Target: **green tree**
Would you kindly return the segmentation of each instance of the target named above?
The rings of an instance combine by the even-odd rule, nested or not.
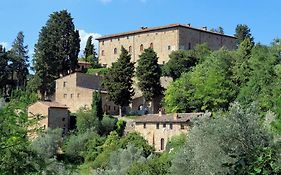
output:
[[[38,90],[40,91],[42,99],[54,93],[54,80],[58,78],[61,75],[65,75],[75,71],[77,67],[77,60],[79,51],[80,43],[79,35],[78,30],[75,30],[71,15],[65,10],[58,12],[54,12],[50,17],[45,26],[41,29],[37,43],[35,45],[34,64],[35,72],[36,70],[35,76],[39,78],[40,82],[38,86]]]
[[[113,63],[111,68],[108,71],[103,81],[103,83],[108,93],[110,100],[114,102],[115,104],[120,106],[119,109],[119,115],[122,116],[122,108],[126,106],[128,106],[132,99],[133,94],[134,96],[134,91],[132,86],[133,84],[133,80],[132,80],[134,73],[134,63],[131,62],[131,55],[127,53],[129,52],[123,47],[121,49],[121,53],[119,57],[116,62]]]
[[[251,55],[251,51],[253,47],[253,44],[248,37],[245,40],[241,42],[238,49],[237,49],[235,57],[233,61],[233,66],[232,68],[233,76],[232,78],[235,84],[240,87],[240,86],[244,86],[249,80],[249,78],[251,70],[249,66],[249,62]]]
[[[222,34],[224,34],[224,29],[220,26],[217,28],[211,28],[210,31]]]
[[[144,51],[140,56],[140,57],[138,61],[138,65],[136,69],[136,76],[138,80],[138,85],[143,94],[144,97],[146,101],[152,101],[152,100],[160,95],[162,95],[163,89],[160,82],[161,73],[161,69],[158,63],[158,58],[156,52],[151,48],[149,48],[144,50]]]
[[[215,116],[215,118],[204,117],[192,121],[193,127],[189,133],[186,144],[176,155],[176,156],[172,161],[171,174],[177,174],[200,174],[276,174],[280,173],[280,166],[278,169],[278,159],[280,160],[280,152],[272,152],[271,158],[262,156],[268,151],[262,152],[257,151],[261,148],[266,148],[274,149],[276,142],[272,139],[272,134],[267,131],[265,127],[261,126],[259,112],[254,105],[247,109],[243,109],[239,104],[233,104],[229,111],[224,114],[221,113]],[[257,166],[257,168],[261,168],[258,172],[254,173],[256,168],[254,168],[258,157],[264,160],[270,158],[270,161],[263,161],[262,166]]]
[[[79,132],[86,132],[88,130],[92,130],[98,132],[100,131],[100,125],[98,123],[98,119],[93,115],[92,111],[88,110],[80,109],[77,113],[77,128]]]
[[[237,38],[237,43],[238,45],[244,41],[244,39],[248,38],[253,45],[254,43],[254,38],[252,36],[250,28],[245,24],[238,24],[236,27],[234,36]]]
[[[92,111],[93,117],[99,120],[100,121],[102,120],[103,116],[102,101],[101,93],[100,91],[98,92],[93,92],[92,103]]]
[[[84,51],[84,56],[83,60],[88,62],[91,63],[93,68],[101,68],[101,66],[98,62],[98,59],[95,47],[92,40],[93,38],[94,37],[90,36],[89,37],[87,40],[86,45]]]
[[[11,61],[10,68],[11,66],[11,75],[12,81],[15,76],[17,77],[16,82],[16,89],[22,88],[26,86],[27,79],[28,73],[28,66],[29,68],[28,59],[28,46],[26,45],[24,45],[24,36],[23,32],[19,32],[14,42],[13,43],[11,50],[10,50],[8,55],[9,57],[9,61]]]
[[[231,69],[231,63],[233,59],[231,54],[232,53],[226,50],[222,49],[221,50],[213,52],[203,63],[199,64],[190,72],[184,75],[170,85],[165,94],[164,102],[166,110],[169,112],[181,112],[204,111],[206,110],[215,111],[221,108],[227,109],[229,103],[233,101],[236,97],[237,89],[235,85],[230,79],[232,74]]]
[[[187,72],[189,71],[191,67],[195,66],[198,60],[197,59],[197,58],[191,56],[188,51],[180,50],[176,51],[173,51],[169,56],[170,59],[169,60],[164,66],[163,71],[164,69],[164,75],[172,77],[173,79],[174,80],[180,77],[182,73]]]
[[[0,88],[1,92],[0,90],[0,95],[6,95],[6,86],[8,78],[8,63],[7,52],[6,52],[4,47],[1,44],[0,47]]]
[[[126,175],[128,170],[133,163],[136,162],[143,162],[147,159],[142,156],[142,150],[141,148],[137,148],[132,145],[128,145],[127,148],[123,149],[120,149],[111,153],[110,156],[110,158],[108,166],[104,169],[98,169],[94,174],[100,175],[104,174],[113,175],[119,174],[122,175]]]

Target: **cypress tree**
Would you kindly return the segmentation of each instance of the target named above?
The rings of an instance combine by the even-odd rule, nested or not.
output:
[[[40,90],[41,96],[43,99],[47,96],[52,95],[54,91],[54,80],[58,78],[61,75],[66,75],[72,72],[74,72],[77,67],[78,58],[80,43],[79,35],[78,30],[75,29],[71,15],[65,10],[58,12],[54,12],[50,17],[45,26],[41,28],[38,41],[35,46],[34,63],[34,67],[36,72],[35,77],[41,81],[38,86],[38,90]]]
[[[14,88],[21,88],[25,87],[27,80],[29,63],[28,65],[28,46],[26,45],[24,45],[24,35],[22,31],[20,31],[17,35],[17,36],[14,42],[13,43],[11,50],[10,50],[8,55],[9,59],[11,62],[10,66],[11,70],[10,70],[12,81],[14,81],[13,79],[16,75],[17,79],[15,81],[16,87]]]
[[[99,92],[93,92],[92,105],[92,111],[94,118],[99,119],[97,120],[101,121],[103,117],[102,102],[101,93]]]
[[[151,48],[149,48],[144,50],[144,52],[140,55],[140,59],[138,61],[138,66],[136,69],[136,74],[138,81],[138,85],[143,94],[144,97],[146,101],[150,101],[162,94],[163,89],[160,82],[161,73],[161,69],[158,63],[158,58],[156,52]]]
[[[129,105],[132,99],[133,94],[134,96],[134,91],[132,86],[133,84],[133,80],[132,80],[134,73],[134,63],[131,62],[131,55],[127,53],[129,52],[123,47],[121,49],[121,53],[119,57],[116,62],[112,64],[112,66],[109,70],[104,79],[103,83],[108,92],[109,97],[114,103],[120,107],[119,111],[119,115],[122,116],[122,108]]]

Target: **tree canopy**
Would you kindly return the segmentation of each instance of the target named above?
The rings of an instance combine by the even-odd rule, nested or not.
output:
[[[133,85],[133,81],[132,79],[134,75],[134,63],[131,62],[131,56],[128,52],[123,46],[121,49],[121,53],[119,57],[116,62],[113,63],[111,68],[108,71],[103,81],[103,83],[105,87],[108,92],[109,97],[115,104],[120,106],[120,115],[122,115],[121,112],[121,108],[125,106],[128,106],[132,99],[133,94],[134,96],[134,91],[132,85]]]
[[[78,30],[76,30],[70,13],[65,10],[60,11],[52,13],[45,26],[41,30],[39,34],[39,38],[35,46],[34,62],[35,76],[40,80],[38,85],[38,89],[40,92],[43,100],[47,96],[52,95],[54,91],[54,80],[61,75],[66,75],[72,72],[74,72],[77,67],[77,63],[78,55],[80,48],[80,42]]]
[[[158,63],[158,59],[157,54],[152,48],[147,48],[149,49],[145,49],[143,53],[139,56],[138,65],[136,69],[136,76],[138,80],[138,85],[144,96],[145,100],[149,101],[153,100],[153,98],[157,97],[162,94],[163,90],[163,89],[160,82],[161,73],[161,69]]]

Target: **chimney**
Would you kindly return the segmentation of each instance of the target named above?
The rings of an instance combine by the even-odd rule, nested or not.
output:
[[[187,26],[191,27],[191,23],[188,23]]]
[[[179,118],[177,113],[174,113],[173,115],[173,119],[176,120]]]
[[[140,28],[143,30],[147,29],[147,27],[143,26]]]
[[[207,30],[207,26],[203,26],[202,28],[203,30]]]

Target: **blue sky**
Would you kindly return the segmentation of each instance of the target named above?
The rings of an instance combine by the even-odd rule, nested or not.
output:
[[[89,35],[97,36],[133,30],[137,29],[142,26],[152,27],[174,23],[180,23],[184,24],[191,23],[192,26],[197,27],[207,26],[209,28],[223,27],[226,34],[234,35],[236,24],[246,24],[250,27],[256,42],[260,42],[263,44],[270,44],[273,39],[281,36],[281,22],[280,24],[281,14],[280,9],[281,5],[281,1],[277,0],[270,0],[264,1],[260,0],[234,0],[230,1],[222,0],[0,0],[0,14],[1,18],[0,35],[0,42],[8,48],[11,47],[13,41],[19,31],[23,31],[25,35],[25,43],[29,45],[30,55],[32,55],[34,46],[38,38],[39,31],[45,24],[52,12],[67,9],[74,19],[74,23],[77,29],[79,29],[82,41],[80,45],[84,46],[85,41]]]

